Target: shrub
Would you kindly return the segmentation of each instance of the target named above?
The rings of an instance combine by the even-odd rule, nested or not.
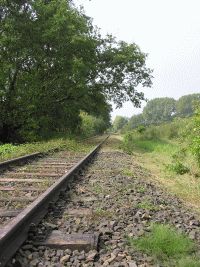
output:
[[[176,162],[168,165],[167,164],[167,169],[176,173],[182,175],[189,172],[190,170],[189,168],[179,161]]]
[[[192,152],[195,156],[197,159],[199,165],[200,167],[200,106],[197,106],[195,114],[193,121],[193,125],[192,138],[192,143],[191,148]]]

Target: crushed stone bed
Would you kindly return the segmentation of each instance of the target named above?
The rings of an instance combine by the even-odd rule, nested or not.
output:
[[[192,239],[200,243],[200,222],[193,212],[188,210],[176,197],[168,194],[155,186],[152,182],[148,182],[144,176],[149,175],[142,168],[134,163],[134,159],[130,156],[120,151],[112,149],[108,150],[103,148],[92,162],[75,180],[70,182],[68,191],[57,204],[39,226],[31,232],[28,240],[16,254],[9,266],[20,266],[24,267],[33,266],[44,267],[42,266],[57,267],[66,266],[87,267],[98,266],[129,267],[159,267],[163,266],[155,263],[153,258],[130,247],[127,241],[128,237],[137,238],[150,231],[150,225],[154,222],[173,225],[179,231],[185,233]],[[87,252],[67,249],[54,249],[45,247],[42,243],[45,239],[47,234],[54,230],[58,230],[65,234],[91,234],[96,233],[99,237],[98,248]]]

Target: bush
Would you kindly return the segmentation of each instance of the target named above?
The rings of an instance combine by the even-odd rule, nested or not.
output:
[[[176,153],[172,154],[172,163],[168,165],[167,164],[167,169],[176,173],[182,175],[189,172],[191,170],[181,162],[184,162],[185,159],[187,154],[187,149],[185,148],[181,148],[183,149],[179,149]]]
[[[98,118],[94,116],[88,114],[84,112],[81,112],[80,116],[82,121],[81,124],[81,128],[80,128],[82,136],[87,136],[87,137],[103,133],[106,130],[107,126],[103,119],[100,117]]]
[[[176,162],[168,165],[167,164],[167,169],[176,173],[182,175],[189,172],[190,170],[189,168],[179,161]]]
[[[196,109],[195,115],[193,120],[193,124],[192,139],[192,143],[191,148],[192,152],[195,156],[197,159],[199,165],[200,167],[200,106],[198,105]]]

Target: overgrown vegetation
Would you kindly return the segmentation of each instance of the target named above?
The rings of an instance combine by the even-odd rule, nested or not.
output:
[[[93,146],[86,143],[77,142],[77,140],[69,138],[65,137],[67,138],[60,138],[54,139],[47,141],[37,142],[18,145],[6,144],[0,146],[0,161],[3,161],[9,159],[14,158],[33,153],[38,152],[43,152],[43,153],[56,149],[65,149],[71,151],[77,151],[88,152],[92,147]]]
[[[147,127],[140,126],[134,130],[126,132],[123,137],[123,141],[122,148],[130,154],[134,154],[135,156],[134,160],[138,160],[140,164],[144,165],[144,167],[151,171],[153,175],[148,178],[158,181],[159,184],[162,184],[171,191],[189,203],[197,207],[199,206],[200,196],[200,179],[199,181],[200,173],[200,110],[199,105],[197,105],[195,114],[193,117],[185,118],[175,118],[172,122],[168,122],[158,125],[151,125]]]
[[[137,115],[133,115],[130,119],[121,116],[116,117],[115,121],[113,123],[113,131],[119,131],[119,130],[123,133],[131,130],[149,126],[154,125],[159,125],[167,122],[171,122],[180,118],[186,118],[190,117],[194,115],[194,106],[195,102],[199,104],[200,98],[200,94],[191,94],[180,97],[177,101],[175,99],[166,97],[162,98],[157,98],[150,100],[144,108],[142,113]],[[172,135],[177,133],[176,129],[173,130],[173,124],[171,124],[171,129],[170,129],[172,137],[177,137]],[[119,119],[119,117],[121,122],[126,120],[128,122],[125,124],[121,123],[120,125],[118,122],[118,127],[115,126]],[[165,130],[169,130],[168,125]]]
[[[130,44],[117,40],[110,35],[102,37],[97,27],[92,24],[92,19],[85,15],[82,9],[76,8],[72,0],[64,0],[40,1],[26,0],[22,1],[1,1],[1,35],[0,42],[1,60],[0,83],[0,142],[19,142],[36,141],[51,137],[58,133],[81,133],[81,119],[85,124],[85,118],[79,113],[84,112],[104,122],[98,130],[104,131],[109,125],[111,106],[108,101],[113,101],[119,108],[126,100],[131,100],[135,106],[139,106],[141,101],[144,97],[143,93],[137,91],[137,85],[151,86],[151,70],[145,66],[146,56],[135,43]]]
[[[181,266],[185,266],[189,267],[193,266],[198,267],[200,262],[194,259],[195,255],[194,254],[196,248],[196,244],[186,236],[182,234],[177,232],[177,230],[172,227],[168,225],[157,224],[153,224],[150,233],[146,234],[146,235],[136,239],[129,238],[129,244],[134,248],[136,248],[146,253],[151,256],[153,256],[156,261],[160,262],[166,266]],[[184,265],[180,264],[184,261]]]

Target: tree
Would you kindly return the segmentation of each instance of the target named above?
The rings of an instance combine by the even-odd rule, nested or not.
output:
[[[82,11],[75,8],[72,1],[64,0],[35,1],[31,0],[10,0],[2,2],[1,11],[1,36],[0,40],[1,58],[0,83],[1,87],[0,92],[0,141],[6,142],[11,141],[21,141],[46,137],[52,133],[63,131],[77,131],[81,123],[80,111],[84,111],[94,116],[103,118],[108,126],[110,108],[109,101],[113,100],[119,108],[129,98],[137,107],[145,96],[136,90],[137,85],[151,86],[151,71],[145,65],[146,57],[135,44],[127,44],[123,42],[118,42],[110,36],[102,38],[97,29],[93,27],[91,19],[85,15]]]
[[[143,114],[145,121],[146,124],[156,124],[172,120],[173,117],[175,113],[175,105],[176,101],[172,98],[168,98],[166,97],[164,98],[156,98],[152,100],[149,101],[145,107],[144,106]]]
[[[178,99],[176,103],[176,115],[179,117],[188,117],[194,114],[194,107],[195,101],[196,101],[200,100],[200,94],[191,94],[189,95],[185,95]]]
[[[116,132],[120,130],[127,124],[128,120],[128,118],[121,116],[116,116],[113,122],[113,128],[114,132]]]
[[[93,84],[97,88],[101,87],[101,90],[106,96],[108,100],[112,100],[116,105],[117,107],[121,107],[123,103],[129,100],[133,103],[135,107],[140,107],[141,101],[145,99],[143,93],[137,91],[137,86],[140,85],[148,87],[152,86],[151,75],[151,70],[147,68],[145,63],[147,55],[141,52],[140,48],[134,43],[128,44],[125,42],[118,42],[113,38],[109,36],[103,43],[100,47],[98,64],[97,65],[97,75]]]
[[[145,124],[145,123],[144,119],[143,114],[136,114],[138,115],[133,115],[129,120],[126,126],[125,125],[126,130],[131,130],[136,128]]]

